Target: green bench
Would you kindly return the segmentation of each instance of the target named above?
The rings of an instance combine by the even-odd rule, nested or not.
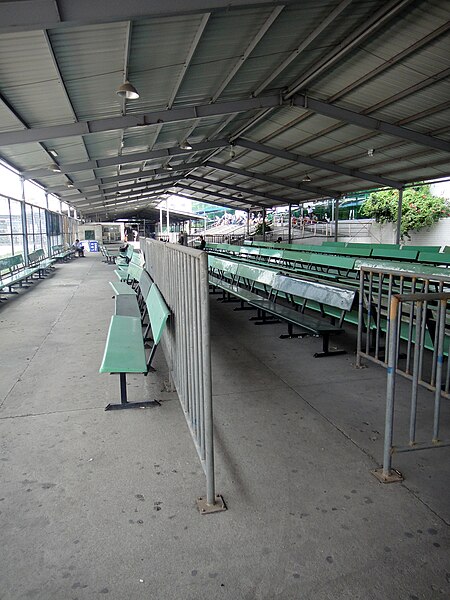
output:
[[[31,268],[37,268],[39,273],[39,277],[42,278],[45,273],[51,268],[56,259],[52,258],[46,258],[45,254],[43,249],[37,249],[28,255],[28,266]]]
[[[75,254],[75,249],[69,247],[65,245],[57,245],[52,247],[52,258],[58,261],[60,260],[65,262],[71,259]]]
[[[126,316],[119,314],[114,314],[111,318],[103,359],[99,371],[101,373],[120,374],[120,386],[121,404],[109,404],[104,410],[113,410],[131,408],[144,408],[157,405],[158,401],[145,401],[129,403],[127,398],[126,377],[127,373],[142,373],[146,376],[151,368],[151,364],[157,348],[167,323],[170,312],[157,286],[153,283],[145,300],[148,310],[149,326],[152,336],[153,344],[148,357],[144,343],[146,335],[143,331],[143,324],[140,316]],[[124,298],[127,296],[118,296]]]
[[[329,345],[330,335],[344,332],[342,325],[346,312],[351,310],[355,300],[356,290],[338,288],[326,283],[308,281],[277,274],[273,280],[271,292],[268,298],[251,299],[250,304],[259,310],[254,324],[261,324],[277,322],[266,318],[270,315],[278,320],[286,321],[288,326],[288,333],[279,337],[283,339],[311,335],[322,338],[322,351],[314,353],[314,357],[317,358],[347,353],[343,349],[330,350]],[[330,321],[326,316],[325,306],[337,309],[340,313],[337,325]],[[310,315],[304,312],[310,301],[319,306],[321,317]],[[299,333],[293,332],[294,325],[303,330]],[[288,305],[279,302],[280,298],[286,301]]]
[[[119,255],[119,251],[117,250],[110,250],[104,246],[100,244],[100,250],[105,260],[103,261],[105,262],[113,264],[115,263],[116,259]]]
[[[420,252],[418,260],[422,263],[429,263],[433,264],[437,266],[446,266],[450,265],[450,254],[445,252],[441,253],[437,252]]]
[[[3,290],[3,293],[18,294],[13,288],[15,286],[23,287],[24,282],[27,283],[35,273],[39,273],[39,266],[25,267],[22,254],[18,254],[13,256],[0,259],[0,290]]]
[[[116,264],[117,268],[114,272],[120,281],[133,282],[139,280],[144,265],[143,256],[140,251],[134,251],[130,258],[130,262],[126,264]]]
[[[344,353],[340,350],[334,351],[329,350],[329,339],[331,334],[341,332],[345,314],[352,309],[355,300],[356,290],[333,286],[327,283],[297,279],[260,266],[244,264],[209,256],[209,280],[211,285],[222,289],[225,298],[233,296],[241,302],[241,310],[244,303],[258,310],[258,316],[253,319],[257,325],[285,321],[288,326],[288,334],[279,337],[301,337],[310,334],[322,337],[323,343],[323,350],[313,356],[318,357]],[[320,312],[320,317],[312,316],[304,312],[307,307]],[[338,319],[338,326],[326,319],[327,309],[332,310],[331,320]],[[294,324],[302,329],[302,333],[294,334],[293,329]],[[267,319],[267,313],[277,320]]]

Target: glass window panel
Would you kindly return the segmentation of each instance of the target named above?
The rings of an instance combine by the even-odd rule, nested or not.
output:
[[[33,206],[32,209],[33,215],[34,233],[36,234],[41,233],[40,226],[40,209],[37,207]]]
[[[14,255],[20,254],[24,257],[24,236],[22,235],[14,235],[13,238],[13,251]]]
[[[25,200],[30,203],[42,207],[46,207],[47,205],[45,191],[30,181],[25,181],[24,186]]]
[[[11,170],[2,164],[0,164],[0,170],[1,192],[6,195],[18,199],[22,199],[22,186],[21,181],[19,176]]]
[[[0,235],[0,257],[7,257],[12,255],[12,249],[11,236],[9,235]]]
[[[9,201],[7,198],[0,196],[0,234],[5,234],[11,232],[11,223],[9,211]]]
[[[61,212],[61,205],[60,200],[50,193],[48,196],[48,206],[49,210],[59,213]]]
[[[10,212],[11,216],[12,228],[13,233],[23,233],[22,214],[22,209],[21,211],[22,203],[14,200],[10,200]]]
[[[26,215],[26,221],[27,233],[28,235],[32,235],[34,233],[33,220],[32,207],[26,203],[25,207]]]
[[[30,253],[37,249],[35,245],[35,237],[36,236],[28,234],[30,235],[27,235],[28,251]]]
[[[41,210],[40,213],[40,223],[41,231],[43,234],[47,232],[46,217],[46,212],[45,210]]]

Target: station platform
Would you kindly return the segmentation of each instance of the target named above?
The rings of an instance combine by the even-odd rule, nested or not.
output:
[[[383,485],[370,473],[382,461],[386,370],[373,364],[355,369],[355,331],[334,338],[337,345],[350,349],[346,355],[314,360],[313,353],[322,347],[318,338],[280,340],[283,324],[255,327],[248,311],[236,312],[232,303],[222,303],[211,295],[212,351],[217,491],[223,495],[228,511],[204,516],[197,512],[195,499],[205,493],[205,478],[175,392],[166,392],[168,371],[161,348],[155,356],[156,373],[128,377],[129,400],[157,399],[162,406],[145,410],[104,412],[105,405],[120,398],[118,377],[98,373],[114,303],[108,281],[114,279],[114,266],[103,263],[98,253],[57,266],[53,274],[0,304],[0,518],[1,525],[0,600],[84,600],[103,597],[112,600],[425,600],[450,598],[450,447],[397,455],[393,465],[406,476],[403,483]],[[409,383],[398,378],[399,416],[407,415]],[[432,420],[432,394],[420,390],[422,423]],[[448,426],[441,436],[449,438],[450,406],[443,400],[441,421]]]

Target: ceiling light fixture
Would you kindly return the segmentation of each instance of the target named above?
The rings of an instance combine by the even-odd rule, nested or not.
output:
[[[311,182],[311,179],[309,175],[307,174],[303,177],[302,182],[306,182],[307,183]]]
[[[57,151],[53,149],[49,149],[48,152],[52,157],[56,158],[58,155]]]
[[[66,183],[66,187],[70,189],[74,188],[74,186],[73,182],[70,182],[70,181]]]
[[[229,156],[231,160],[235,158],[235,156],[234,145],[230,145],[230,147]]]
[[[47,168],[51,171],[55,173],[61,173],[61,169],[59,165],[55,163],[53,163]]]
[[[183,140],[180,144],[180,149],[187,150],[192,150],[192,145],[188,142],[187,138],[186,140]]]
[[[367,153],[369,157],[372,157],[374,153],[374,149],[373,148],[369,148],[371,149],[368,149]]]
[[[127,80],[116,90],[116,94],[123,98],[130,100],[138,99],[140,95],[139,94],[134,86]]]
[[[173,168],[169,163],[165,165],[164,168],[165,170],[169,171],[173,171]]]

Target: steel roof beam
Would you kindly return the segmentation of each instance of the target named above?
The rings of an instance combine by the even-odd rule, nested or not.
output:
[[[444,140],[420,133],[401,126],[391,124],[384,121],[319,100],[302,95],[297,95],[293,100],[294,105],[344,122],[353,124],[366,129],[373,130],[388,134],[421,145],[428,146],[434,149],[450,152],[450,143]]]
[[[247,188],[235,185],[223,183],[220,181],[209,179],[205,177],[199,177],[189,174],[187,178],[180,177],[180,179],[188,179],[202,183],[208,184],[216,187],[228,189],[240,193],[244,193],[253,196],[258,196],[276,202],[283,202],[288,203],[290,200],[282,197],[267,193],[256,190],[250,190]]]
[[[182,194],[177,191],[176,194],[179,197],[189,200],[197,202],[203,202],[206,204],[210,204],[214,206],[230,208],[236,210],[241,210],[241,208],[240,208],[234,204],[233,205],[225,203],[221,203],[214,201],[209,200],[205,200]],[[185,189],[182,186],[181,187],[181,189]],[[177,187],[181,185],[180,184],[179,183]]]
[[[231,201],[237,204],[237,206],[229,206],[232,208],[237,208],[251,204],[252,206],[265,207],[270,207],[270,205],[263,204],[253,200],[251,202],[247,202],[243,199],[237,199],[232,196],[219,192],[212,191],[201,188],[197,188],[193,186],[178,181],[175,187],[180,187],[194,192],[213,196]],[[209,201],[204,199],[198,199],[198,201],[209,203]]]
[[[18,144],[43,141],[50,139],[64,138],[129,128],[163,124],[224,115],[278,106],[282,103],[278,94],[261,97],[202,105],[189,106],[151,112],[79,122],[74,123],[6,132],[0,133],[0,146],[9,146]]]
[[[184,150],[177,147],[146,152],[129,154],[121,156],[103,159],[99,159],[78,163],[63,163],[59,165],[63,174],[95,169],[122,164],[138,163],[147,160],[177,156],[189,155],[195,152],[229,146],[228,140],[220,140],[215,140],[192,145],[192,150]],[[60,173],[54,173],[46,169],[32,169],[34,170],[25,171],[21,174],[27,179],[34,179],[38,177],[48,177],[52,175],[57,175]]]
[[[116,182],[138,180],[144,180],[159,175],[168,175],[168,171],[162,167],[158,169],[150,169],[133,173],[123,173],[122,175],[105,177],[101,177],[91,180],[85,180],[77,182],[76,187],[81,190],[85,188],[98,185],[101,188],[107,187],[107,184]],[[197,163],[178,165],[173,165],[174,172],[185,171],[204,166],[204,163],[199,162]],[[64,186],[56,186],[54,187],[48,187],[47,190],[49,193],[68,192],[67,188]],[[147,183],[151,181],[150,179]]]
[[[400,182],[387,178],[374,175],[346,167],[333,163],[328,162],[302,155],[297,154],[284,150],[247,140],[237,139],[236,144],[247,149],[267,154],[295,162],[305,164],[317,168],[349,176],[355,178],[373,182],[379,185],[397,188],[401,187]]]
[[[232,173],[253,179],[255,179],[298,190],[315,194],[319,196],[332,197],[339,195],[339,192],[335,190],[327,190],[304,184],[262,174],[262,173],[250,171],[233,167],[212,161],[208,160],[201,166],[209,167],[227,172]]]

